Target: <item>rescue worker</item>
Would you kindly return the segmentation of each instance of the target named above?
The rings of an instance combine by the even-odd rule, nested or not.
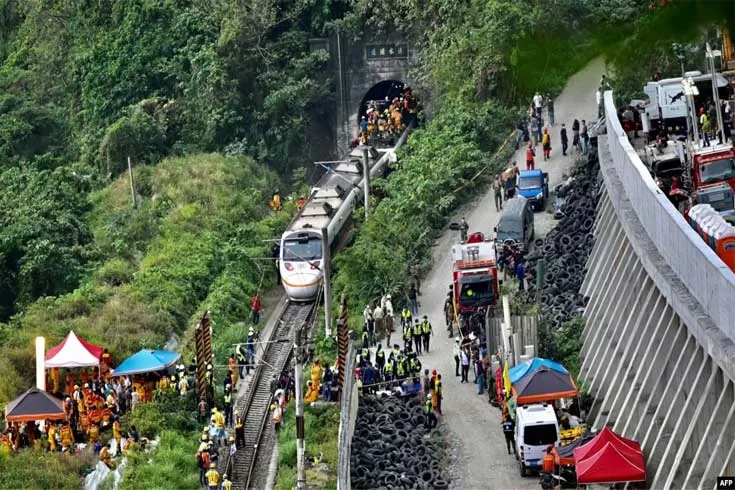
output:
[[[223,474],[222,479],[221,490],[232,490],[232,482],[228,479],[228,475],[227,474]]]
[[[232,385],[233,389],[237,387],[237,384],[239,375],[239,371],[237,367],[237,362],[234,354],[231,354],[228,360],[228,368],[232,378]]]
[[[225,418],[223,413],[217,410],[216,406],[212,410],[214,422],[217,430],[217,444],[219,445],[225,441]]]
[[[231,385],[227,385],[225,389],[224,396],[224,413],[225,423],[228,427],[233,425],[233,419],[232,396]]]
[[[243,379],[243,370],[245,366],[247,358],[246,349],[244,344],[238,344],[236,348],[236,355],[238,367],[239,377]]]
[[[207,485],[209,490],[218,490],[219,480],[220,480],[220,476],[216,469],[216,464],[211,462],[209,466],[209,470],[206,474]]]
[[[237,449],[241,449],[245,447],[244,426],[244,419],[237,410],[234,412],[235,416],[235,432],[236,438],[235,442],[237,447]]]
[[[109,468],[113,470],[115,466],[110,453],[110,448],[107,446],[103,446],[99,454],[99,460],[105,464]]]
[[[422,342],[423,332],[421,324],[417,320],[413,326],[413,334],[414,348],[417,355],[422,355]]]
[[[428,394],[425,401],[424,406],[425,421],[424,426],[427,430],[433,429],[437,424],[437,418],[434,412],[432,404],[432,395]]]
[[[159,391],[164,391],[168,390],[169,386],[169,381],[167,376],[163,375],[159,381],[158,386]]]
[[[549,445],[546,450],[546,453],[542,461],[542,472],[553,474],[555,465],[554,461],[554,457],[552,453],[554,447],[553,445]]]
[[[412,322],[412,315],[413,317],[411,310],[406,306],[402,309],[401,316],[402,326],[405,326],[408,322],[409,326]]]
[[[377,366],[378,371],[382,374],[385,364],[385,354],[382,348],[382,344],[378,344],[375,354],[375,362]]]
[[[274,428],[276,432],[279,432],[281,426],[282,420],[282,410],[279,404],[272,404],[271,408],[273,412],[272,416],[272,420],[274,424]]]
[[[422,367],[422,363],[418,358],[415,353],[412,353],[410,360],[410,369],[414,379],[413,380],[414,384],[418,384],[420,381],[420,376]]]
[[[460,239],[463,244],[467,241],[468,235],[469,226],[465,219],[465,217],[462,217],[459,225],[460,235]]]
[[[548,132],[548,128],[544,128],[542,138],[542,145],[543,151],[544,161],[546,161],[550,158],[551,144],[551,140],[550,135]]]
[[[412,330],[410,322],[404,322],[403,327],[404,351],[411,351]]]
[[[361,351],[361,366],[359,367],[363,367],[367,364],[371,364],[371,360],[369,348],[365,347],[363,347]]]
[[[272,196],[270,203],[270,206],[272,210],[276,211],[280,211],[282,207],[280,194],[278,189],[276,189]]]
[[[116,452],[119,454],[121,451],[121,428],[119,419],[119,415],[115,415],[114,420],[112,426],[113,432],[113,436],[115,440],[116,446]]]
[[[49,446],[49,452],[56,452],[57,448],[56,441],[56,426],[50,424],[46,420],[47,430],[47,434]]]
[[[92,423],[89,429],[88,439],[90,444],[93,444],[97,442],[99,438],[99,428],[97,424],[96,423]]]
[[[401,356],[396,361],[396,365],[395,369],[396,375],[395,377],[399,382],[406,378],[406,372],[404,360]]]
[[[421,325],[422,330],[424,351],[428,353],[430,344],[430,337],[434,334],[433,329],[428,319],[427,315],[423,315],[423,321]]]
[[[305,198],[302,196],[301,196],[297,199],[296,203],[296,207],[297,211],[301,211],[305,204]]]
[[[254,329],[251,327],[248,332],[248,336],[246,342],[247,354],[246,375],[249,375],[251,366],[254,362],[255,358],[255,336]]]
[[[181,376],[179,381],[178,384],[178,388],[181,396],[186,396],[189,387],[187,378],[185,376]]]
[[[394,361],[397,360],[400,354],[400,347],[398,344],[394,344],[392,353],[391,354],[392,358],[393,356]]]
[[[61,437],[62,451],[69,451],[74,441],[73,432],[69,423],[67,421],[62,427],[60,433]]]
[[[439,415],[443,415],[441,405],[443,398],[443,390],[442,385],[441,374],[438,374],[434,382],[432,396],[432,403],[436,411]]]
[[[386,383],[386,389],[390,388],[391,382],[394,376],[394,364],[395,366],[393,354],[391,354],[385,364],[383,371],[383,376]]]
[[[515,429],[513,421],[509,416],[506,416],[503,421],[502,424],[503,431],[505,438],[508,454],[511,454],[511,447],[514,454],[518,454],[516,452],[514,437],[514,433]]]

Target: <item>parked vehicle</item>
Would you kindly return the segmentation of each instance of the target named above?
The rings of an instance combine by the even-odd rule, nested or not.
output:
[[[516,446],[516,452],[518,456],[521,476],[525,476],[531,471],[539,471],[548,446],[558,446],[560,442],[559,426],[555,412],[552,406],[546,403],[520,406],[516,409],[516,432],[515,436]]]
[[[549,192],[548,184],[549,178],[547,173],[540,170],[528,170],[520,172],[518,184],[518,189],[519,195],[530,201],[533,208],[537,211],[543,210],[546,204]]]
[[[534,237],[534,216],[531,201],[521,196],[510,199],[506,202],[497,225],[494,229],[496,236],[496,241],[500,244],[516,244],[523,248],[527,249]]]

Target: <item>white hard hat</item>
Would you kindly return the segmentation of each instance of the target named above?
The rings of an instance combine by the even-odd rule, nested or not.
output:
[[[210,370],[212,369],[212,365],[211,364],[207,364],[207,369]]]
[[[460,338],[459,337],[455,337],[455,341],[458,342],[460,341]]]

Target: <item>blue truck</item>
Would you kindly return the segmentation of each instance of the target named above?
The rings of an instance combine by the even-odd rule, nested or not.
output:
[[[518,182],[518,193],[531,202],[533,209],[537,211],[543,210],[549,193],[548,180],[548,173],[537,170],[520,171]]]

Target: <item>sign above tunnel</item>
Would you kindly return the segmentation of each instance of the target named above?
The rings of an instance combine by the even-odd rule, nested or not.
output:
[[[385,43],[383,44],[374,44],[366,45],[365,48],[366,59],[369,61],[396,59],[406,60],[409,56],[408,45],[407,43]]]

